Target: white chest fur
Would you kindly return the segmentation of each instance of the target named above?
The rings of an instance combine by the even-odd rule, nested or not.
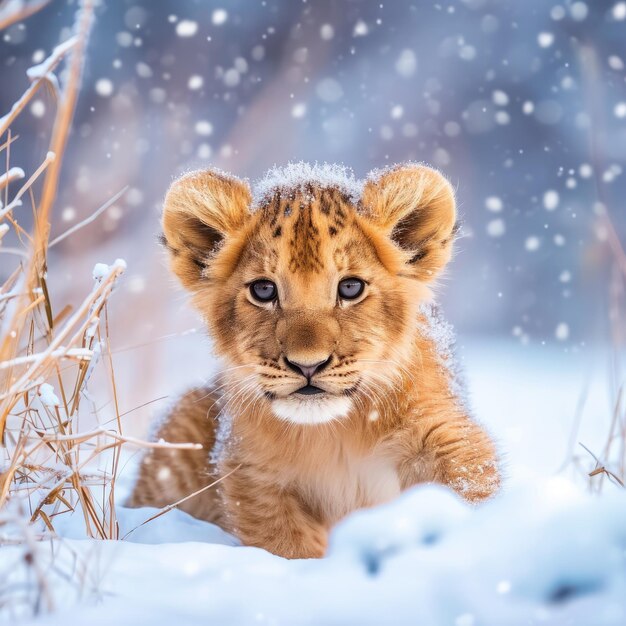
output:
[[[340,463],[330,464],[321,470],[309,486],[309,495],[322,511],[328,522],[332,524],[354,510],[383,503],[393,499],[400,493],[400,484],[396,468],[390,459],[382,455],[372,455],[367,457],[347,459]]]

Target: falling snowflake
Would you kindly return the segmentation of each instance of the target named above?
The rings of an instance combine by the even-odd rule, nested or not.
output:
[[[622,21],[626,19],[626,2],[619,2],[613,6],[612,13],[613,19],[618,21]]]
[[[549,211],[553,211],[558,207],[559,203],[559,195],[557,191],[553,190],[548,190],[544,193],[543,200],[543,204],[545,209]]]
[[[41,99],[37,99],[32,102],[30,107],[30,111],[33,116],[37,118],[40,118],[44,116],[46,109],[45,103]]]
[[[332,25],[330,24],[323,24],[320,29],[320,37],[324,40],[331,40],[334,36],[334,29]]]
[[[111,80],[107,78],[101,78],[96,82],[95,86],[95,90],[97,94],[103,97],[109,97],[113,92],[114,88],[113,84]]]
[[[332,78],[324,78],[316,85],[316,94],[322,101],[330,103],[341,99],[343,95],[343,90],[340,83],[336,80]]]
[[[394,105],[390,111],[390,115],[392,119],[399,119],[403,116],[404,112],[404,108],[400,105]]]
[[[537,39],[539,46],[543,48],[547,48],[551,46],[554,42],[554,34],[550,32],[542,32],[538,35]]]
[[[194,36],[197,32],[198,28],[197,22],[190,20],[182,20],[176,24],[176,34],[180,37],[186,38]]]
[[[191,90],[197,90],[201,89],[204,83],[203,77],[199,75],[192,75],[188,81],[188,88]]]
[[[509,102],[509,98],[505,91],[499,90],[495,90],[492,94],[492,99],[494,103],[498,106],[507,106]]]
[[[567,323],[562,322],[557,325],[555,331],[555,335],[556,339],[560,341],[564,341],[568,339],[570,332],[569,327]]]
[[[367,24],[363,21],[359,20],[355,25],[353,32],[353,37],[359,37],[366,36],[369,32],[369,28]]]
[[[203,136],[210,136],[213,132],[213,127],[211,123],[205,120],[201,120],[196,123],[194,129],[197,134]]]
[[[297,103],[292,106],[291,114],[293,118],[298,119],[303,118],[306,114],[306,105],[303,103]]]
[[[228,20],[228,12],[222,8],[218,8],[213,11],[212,16],[212,23],[217,26],[222,25]]]
[[[239,71],[235,68],[229,68],[224,74],[223,79],[225,86],[230,87],[234,87],[238,85],[241,81],[241,77]]]
[[[494,212],[498,212],[502,211],[503,207],[502,201],[499,197],[495,196],[490,196],[485,199],[485,207],[490,211]]]
[[[573,20],[578,21],[583,21],[586,19],[589,10],[587,4],[579,1],[572,4],[570,8],[570,14]]]
[[[401,76],[407,78],[412,76],[415,74],[417,67],[417,58],[413,50],[408,49],[404,49],[399,56],[395,63],[395,71]]]
[[[525,244],[525,249],[530,252],[538,250],[540,246],[540,241],[538,237],[534,236],[530,236],[526,239]]]
[[[505,223],[503,219],[498,218],[488,222],[487,227],[487,234],[492,237],[500,237],[504,235],[506,231]]]

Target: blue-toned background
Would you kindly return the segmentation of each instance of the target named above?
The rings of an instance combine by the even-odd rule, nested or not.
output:
[[[608,327],[611,229],[603,214],[608,211],[618,236],[626,233],[625,183],[626,109],[626,4],[622,2],[571,2],[470,0],[445,2],[292,0],[204,1],[181,0],[137,1],[111,0],[101,3],[90,41],[82,92],[64,168],[64,180],[52,230],[60,232],[89,214],[127,184],[130,190],[99,221],[59,246],[51,257],[76,289],[91,281],[81,262],[125,257],[130,267],[124,311],[140,317],[147,337],[168,331],[169,318],[157,317],[171,286],[155,242],[160,201],[173,175],[187,168],[216,165],[242,176],[257,178],[271,165],[299,159],[344,162],[363,177],[370,169],[406,159],[430,162],[447,174],[456,187],[465,225],[456,260],[441,291],[448,315],[462,332],[512,336],[523,343],[561,343],[567,349],[605,337]],[[6,31],[0,46],[0,111],[5,112],[28,84],[25,69],[43,59],[67,32],[76,3],[56,0],[38,14]],[[46,152],[53,101],[43,93],[13,128],[24,140],[15,143],[10,160],[23,166],[37,165]],[[40,153],[33,154],[31,137],[36,134]]]

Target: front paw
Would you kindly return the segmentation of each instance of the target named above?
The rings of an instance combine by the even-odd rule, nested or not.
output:
[[[499,471],[495,461],[491,461],[480,465],[472,466],[463,466],[459,468],[454,477],[450,478],[447,482],[448,486],[470,503],[477,503],[485,500],[491,497],[497,493],[500,487],[501,480]]]

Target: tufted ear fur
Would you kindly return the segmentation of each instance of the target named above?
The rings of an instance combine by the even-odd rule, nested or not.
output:
[[[422,165],[407,164],[397,166],[379,173],[370,174],[363,190],[362,201],[367,217],[406,253],[405,270],[409,275],[425,282],[432,280],[439,274],[450,260],[456,222],[456,209],[453,188],[439,171]]]
[[[241,231],[250,212],[251,194],[247,183],[217,170],[210,169],[187,173],[172,183],[166,195],[162,217],[163,241],[169,253],[172,268],[185,287],[192,289],[199,287],[213,256],[225,240]]]

